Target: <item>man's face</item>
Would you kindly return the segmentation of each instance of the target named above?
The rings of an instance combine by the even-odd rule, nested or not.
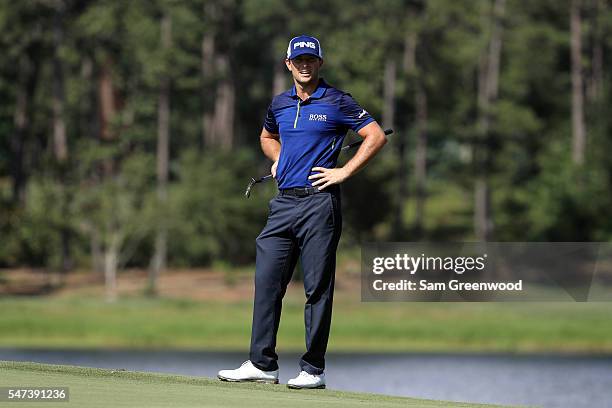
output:
[[[318,81],[319,74],[319,70],[324,61],[313,55],[304,54],[298,56],[295,58],[290,60],[286,59],[285,61],[287,67],[292,74],[296,82],[305,85],[314,81]]]

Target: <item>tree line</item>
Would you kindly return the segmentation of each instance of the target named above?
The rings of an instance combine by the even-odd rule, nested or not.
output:
[[[274,185],[260,186],[248,201],[242,195],[249,178],[267,173],[270,165],[259,151],[258,137],[270,98],[291,85],[283,60],[289,38],[306,32],[321,39],[325,60],[323,75],[329,83],[348,91],[385,126],[396,130],[380,157],[344,186],[345,248],[369,240],[559,240],[563,241],[610,240],[612,161],[610,157],[609,76],[612,18],[609,0],[518,1],[514,0],[379,0],[369,1],[191,0],[30,0],[0,3],[1,60],[0,167],[0,267],[33,266],[65,271],[89,266],[112,283],[118,271],[127,265],[150,269],[150,292],[154,294],[159,273],[170,266],[201,266],[221,262],[241,264],[254,261],[254,240],[263,224]]]

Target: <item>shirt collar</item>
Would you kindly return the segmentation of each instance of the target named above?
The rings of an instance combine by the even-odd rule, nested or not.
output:
[[[313,93],[307,100],[312,99],[319,99],[324,96],[326,90],[329,86],[325,81],[323,78],[320,78],[316,89]],[[298,98],[295,85],[293,85],[290,92],[290,96],[293,98]]]

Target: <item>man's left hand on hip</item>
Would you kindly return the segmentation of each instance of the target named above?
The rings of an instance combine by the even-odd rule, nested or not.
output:
[[[315,174],[308,176],[308,180],[319,179],[311,184],[314,187],[318,187],[319,190],[322,190],[331,185],[339,184],[346,180],[349,176],[347,170],[343,168],[335,168],[313,167],[311,171],[319,171],[320,173]]]

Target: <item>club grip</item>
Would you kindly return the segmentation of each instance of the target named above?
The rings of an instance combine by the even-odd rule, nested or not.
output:
[[[363,142],[363,140],[359,140],[359,141],[354,142],[341,148],[341,151],[348,150],[356,147],[361,145]],[[393,129],[389,128],[385,130],[384,133],[386,136],[391,134],[394,132]]]

